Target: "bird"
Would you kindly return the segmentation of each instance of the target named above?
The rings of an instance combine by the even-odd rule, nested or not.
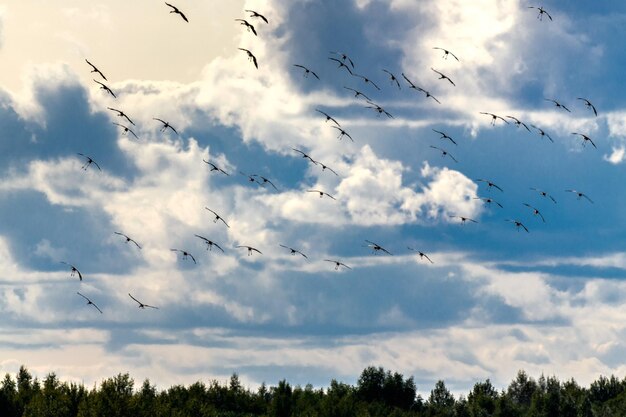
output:
[[[593,141],[590,137],[584,134],[575,132],[572,132],[573,135],[577,135],[581,136],[583,140],[582,142],[583,148],[587,142],[591,143],[593,146],[593,147],[597,149],[597,147]]]
[[[353,96],[357,98],[360,96],[364,97],[367,101],[371,100],[368,96],[361,92],[355,89],[348,87],[344,86],[345,89],[352,91],[356,94]]]
[[[240,170],[240,174],[247,177],[248,178],[248,182],[253,182],[260,185],[262,184],[256,179],[254,174],[247,174],[241,171]]]
[[[306,67],[302,65],[298,64],[293,64],[293,66],[300,68],[304,70],[304,74],[302,75],[306,78],[310,74],[311,74],[316,78],[319,80],[320,80],[319,76],[313,71]]]
[[[322,171],[323,171],[327,170],[331,172],[337,176],[338,176],[337,172],[331,168],[324,164],[318,161],[314,161],[314,162],[322,167]]]
[[[204,162],[211,167],[211,172],[213,171],[217,171],[222,173],[228,176],[231,175],[227,173],[227,172],[220,168],[216,165],[210,162],[203,159],[203,163]]]
[[[305,254],[300,251],[290,247],[286,246],[282,244],[279,244],[279,246],[287,249],[290,251],[291,255],[299,254],[303,256],[304,258],[308,259],[308,258]]]
[[[435,132],[439,134],[440,134],[440,139],[447,139],[451,141],[454,145],[457,145],[457,142],[455,141],[449,136],[445,133],[441,131],[435,130],[437,129],[431,129]]]
[[[526,226],[523,225],[523,223],[517,220],[509,219],[505,219],[505,221],[513,223],[518,231],[522,228],[528,233],[529,231]]]
[[[70,276],[74,277],[72,276],[78,275],[79,279],[79,281],[83,281],[83,277],[81,273],[75,266],[64,261],[59,262],[66,265],[67,265],[71,268],[71,272]]]
[[[169,124],[169,122],[163,120],[158,118],[153,118],[153,120],[159,121],[163,125],[160,130],[162,132],[163,132],[169,128],[170,129],[175,133],[178,135],[178,133],[174,127]]]
[[[252,15],[249,16],[252,18],[259,18],[265,22],[267,24],[269,23],[267,18],[261,14],[253,10],[248,10],[244,10]]]
[[[91,73],[96,73],[100,75],[105,81],[108,81],[106,77],[104,75],[96,66],[92,64],[89,60],[85,59],[86,63],[92,67]]]
[[[366,84],[370,84],[380,91],[380,89],[378,85],[371,80],[365,76],[353,73],[352,75],[359,78],[363,79]]]
[[[117,97],[114,93],[108,86],[101,82],[94,79],[92,80],[101,86],[99,88],[104,90],[115,98],[117,98]]]
[[[201,239],[205,242],[207,246],[207,250],[211,251],[213,247],[216,247],[224,253],[224,251],[221,246],[214,242],[210,240],[205,237],[196,234],[193,236],[195,236]]]
[[[496,115],[492,113],[486,112],[480,112],[480,114],[482,114],[491,116],[491,125],[495,125],[497,120],[497,119],[501,119],[503,121],[507,124],[509,124],[509,122],[505,119],[500,116]]]
[[[384,252],[390,255],[392,255],[390,252],[380,245],[374,242],[367,240],[364,241],[368,243],[368,245],[365,245],[372,248],[373,252],[373,253],[377,253],[380,251]]]
[[[339,260],[324,259],[324,261],[330,262],[335,264],[335,270],[338,270],[340,266],[341,266],[347,269],[353,269],[342,262],[338,261]]]
[[[393,116],[383,108],[381,106],[374,103],[368,100],[367,102],[371,105],[369,106],[364,106],[367,108],[371,108],[375,110],[378,114],[380,116],[381,114],[385,114],[388,118],[393,118]]]
[[[534,212],[532,213],[536,216],[539,216],[545,224],[545,219],[544,217],[538,209],[534,207],[527,203],[523,203],[523,205],[529,208]]]
[[[126,239],[126,243],[132,242],[133,243],[137,246],[138,249],[142,249],[140,245],[133,239],[126,235],[120,232],[113,232],[116,234],[122,236]]]
[[[477,182],[483,182],[487,184],[488,188],[488,189],[495,188],[502,192],[503,192],[503,189],[491,181],[490,180],[482,179],[476,179]]]
[[[86,158],[86,162],[80,168],[86,171],[91,164],[95,165],[101,172],[101,169],[97,162],[93,160],[90,156],[85,155],[81,153],[77,153],[77,154]]]
[[[250,31],[256,36],[258,36],[256,31],[253,25],[248,22],[247,20],[243,19],[235,19],[235,21],[241,22],[240,24],[246,27],[248,31]]]
[[[191,258],[195,265],[197,263],[195,257],[193,257],[193,255],[188,252],[184,250],[178,249],[169,249],[172,251],[176,252],[180,252],[182,255],[182,259],[185,260],[189,257]]]
[[[404,73],[402,73],[403,78],[406,80],[409,85],[409,88],[416,89],[414,90],[422,92],[426,95],[427,99],[429,97],[436,101],[437,103],[441,104],[439,100],[428,91],[422,88],[417,86],[412,82],[408,79]]]
[[[434,263],[426,254],[420,251],[407,246],[407,250],[408,249],[412,251],[417,252],[420,258],[420,259],[424,259],[424,258],[430,262],[432,264]]]
[[[554,99],[552,99],[544,98],[545,101],[549,101],[553,103],[554,103],[555,107],[564,109],[565,110],[568,112],[572,112],[566,106]]]
[[[253,62],[254,66],[258,69],[259,68],[258,65],[257,59],[252,53],[250,50],[243,48],[237,48],[240,50],[246,52],[248,57],[249,61]]]
[[[591,203],[593,204],[594,203],[585,193],[575,190],[571,189],[569,189],[564,191],[574,193],[577,195],[577,199],[580,199],[584,197],[586,199]]]
[[[349,138],[352,142],[354,142],[353,138],[344,130],[343,129],[336,126],[330,126],[340,131],[340,133],[338,137],[340,140],[345,136]]]
[[[239,248],[246,248],[247,250],[247,256],[251,256],[253,252],[254,251],[260,253],[258,254],[262,254],[263,253],[259,250],[253,247],[244,245],[239,245],[234,247]]]
[[[555,204],[557,203],[553,196],[542,190],[532,187],[530,189],[537,192],[538,193],[543,197],[550,198]]]
[[[308,159],[312,162],[312,163],[317,164],[317,161],[313,160],[308,154],[301,150],[294,148],[292,148],[292,150],[301,154],[303,158]]]
[[[443,157],[447,156],[451,158],[453,161],[458,163],[458,160],[452,155],[447,151],[441,148],[434,146],[430,145],[430,148],[436,149],[440,151]]]
[[[135,123],[122,111],[114,108],[108,107],[107,107],[108,109],[118,113],[119,118],[120,117],[124,117],[130,123],[134,126],[135,126]]]
[[[211,209],[207,207],[204,208],[209,211],[215,215],[214,223],[215,223],[219,220],[221,220],[229,229],[230,227],[227,223],[221,216]]]
[[[102,310],[94,303],[87,297],[82,294],[79,292],[77,292],[78,295],[82,297],[86,300],[87,300],[87,305],[92,305],[102,314],[103,314]]]
[[[474,199],[478,199],[482,200],[485,204],[490,205],[493,203],[494,203],[500,207],[501,208],[503,208],[502,204],[501,204],[493,199],[492,198],[476,197],[472,198]]]
[[[314,189],[310,189],[312,190],[307,190],[307,192],[310,192],[319,193],[320,198],[321,198],[325,195],[330,198],[334,200],[336,200],[336,198],[329,194],[323,191],[318,190]]]
[[[537,130],[540,136],[543,137],[547,137],[550,141],[554,143],[554,141],[549,134],[548,134],[542,129],[532,124],[530,126]]]
[[[397,85],[398,89],[401,89],[400,83],[395,75],[389,71],[385,69],[383,69],[381,70],[388,74],[390,78],[390,82],[393,84],[394,83]]]
[[[467,217],[455,215],[451,215],[448,217],[453,218],[459,218],[462,225],[464,225],[469,221],[475,223],[479,223],[475,220]]]
[[[345,68],[348,72],[349,74],[353,75],[353,73],[350,69],[345,63],[338,59],[330,57],[330,58],[327,59],[337,62],[339,64],[337,68]]]
[[[347,54],[340,52],[334,52],[332,51],[329,53],[333,54],[338,55],[340,58],[342,62],[348,61],[352,68],[356,68],[355,67],[354,63]]]
[[[446,49],[439,47],[433,47],[433,49],[440,50],[442,50],[444,53],[443,58],[446,59],[447,59],[450,54],[453,58],[459,62],[460,62],[457,56],[450,51]]]
[[[134,297],[129,293],[128,292],[129,297],[139,304],[139,306],[138,307],[142,309],[149,308],[157,309],[159,308],[151,305],[145,304],[141,302]]]
[[[318,112],[326,117],[326,122],[331,121],[335,123],[339,128],[340,126],[340,125],[338,121],[325,112],[321,110],[317,109],[314,109]]]
[[[123,130],[123,134],[125,134],[129,132],[136,138],[139,139],[135,132],[133,131],[128,127],[124,125],[114,122],[112,123],[122,128]]]
[[[440,75],[438,79],[445,79],[449,81],[453,86],[456,86],[454,82],[447,76],[439,71],[431,67],[431,70]]]
[[[179,14],[185,22],[189,22],[187,18],[177,7],[165,2],[166,5],[173,9],[169,12],[172,13]]]
[[[526,130],[530,132],[530,130],[527,124],[521,121],[517,118],[513,116],[505,116],[505,117],[513,120],[515,125],[519,128],[521,126],[523,126]]]
[[[267,183],[268,183],[276,190],[278,190],[276,186],[274,185],[272,181],[263,176],[255,174],[252,174],[251,177],[257,177],[261,179],[261,181],[259,181],[259,184],[263,186]]]
[[[595,107],[588,99],[580,97],[579,97],[576,99],[584,101],[584,103],[586,107],[591,109],[596,117],[597,117],[597,111]]]
[[[550,19],[551,22],[553,20],[550,14],[542,7],[528,6],[528,8],[535,9],[537,9],[539,12],[538,16],[536,17],[540,20],[542,20],[544,14],[545,15]]]

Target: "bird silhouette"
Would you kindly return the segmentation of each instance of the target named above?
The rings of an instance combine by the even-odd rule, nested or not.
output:
[[[593,147],[597,149],[597,147],[593,141],[590,137],[584,134],[575,132],[572,132],[573,135],[577,135],[581,136],[582,140],[582,144],[583,148],[585,146],[587,142],[591,143]]]
[[[122,128],[123,130],[123,134],[125,134],[129,132],[137,139],[139,139],[135,132],[133,131],[128,127],[124,125],[114,122],[112,123]]]
[[[432,265],[434,263],[426,254],[418,250],[407,246],[407,250],[408,249],[412,251],[417,252],[420,258],[421,259],[425,259],[429,261]]]
[[[438,103],[441,104],[439,100],[428,91],[420,87],[416,86],[413,82],[408,79],[404,73],[402,73],[403,78],[406,80],[409,85],[409,88],[414,89],[417,91],[423,92],[425,94],[426,98],[431,98]]]
[[[340,140],[345,136],[349,138],[352,142],[354,142],[353,138],[344,130],[342,128],[335,126],[330,126],[332,127],[338,130],[339,130],[340,134],[339,133],[338,137]]]
[[[352,75],[359,78],[364,79],[362,80],[366,83],[364,84],[370,84],[378,90],[380,91],[380,90],[379,86],[367,77],[365,76],[354,73]]]
[[[142,249],[141,247],[136,241],[125,234],[120,232],[113,232],[116,234],[124,237],[126,242],[127,243],[131,242],[137,246],[137,248]]]
[[[246,248],[247,250],[247,256],[251,256],[253,252],[257,252],[260,254],[262,254],[263,253],[259,250],[253,247],[244,245],[239,245],[234,247],[239,248]]]
[[[207,238],[200,235],[195,234],[194,236],[198,237],[199,238],[204,241],[207,246],[207,250],[210,251],[211,251],[214,246],[224,253],[224,251],[220,245],[212,241]]]
[[[302,75],[306,78],[310,74],[311,74],[316,78],[319,80],[320,80],[319,76],[313,71],[306,67],[302,65],[298,64],[293,64],[294,67],[300,68],[304,70],[304,74]]]
[[[529,231],[525,225],[521,222],[517,220],[511,219],[505,219],[505,221],[513,223],[518,231],[519,231],[521,227],[523,229],[528,233]]]
[[[79,292],[76,293],[87,301],[87,305],[91,305],[95,308],[102,314],[103,314],[102,310],[91,300],[87,297]]]
[[[491,125],[495,125],[498,118],[499,119],[503,121],[507,124],[509,124],[509,122],[505,119],[502,117],[492,113],[486,112],[480,112],[480,114],[488,115],[491,116]]]
[[[457,145],[457,142],[453,140],[450,136],[443,132],[435,129],[432,129],[432,130],[440,135],[440,139],[447,139],[453,143],[455,145]]]
[[[242,25],[246,27],[248,31],[252,32],[256,37],[257,35],[257,33],[253,25],[248,22],[247,20],[243,19],[235,19],[235,21],[241,22],[240,25]]]
[[[216,165],[210,162],[203,159],[203,162],[210,166],[211,168],[210,172],[217,171],[222,173],[228,176],[231,175],[227,173],[227,172],[220,168]]]
[[[83,156],[86,160],[86,162],[80,168],[86,171],[87,170],[89,166],[93,164],[95,166],[101,171],[101,169],[97,162],[92,159],[91,157],[81,153],[77,153],[78,155]]]
[[[292,148],[292,150],[301,154],[303,158],[308,159],[312,162],[312,163],[317,164],[317,161],[313,160],[310,155],[309,155],[303,151],[295,148]]]
[[[317,164],[321,166],[322,170],[323,171],[327,170],[331,172],[337,176],[338,176],[337,172],[331,168],[324,164],[318,161],[313,161]]]
[[[491,188],[495,188],[502,192],[503,192],[503,189],[491,181],[486,179],[476,179],[477,182],[482,182],[487,184],[489,191]]]
[[[157,307],[143,303],[138,300],[129,293],[128,292],[129,297],[139,304],[139,306],[138,307],[142,309],[149,308],[158,309],[158,307]]]
[[[229,229],[230,227],[227,223],[221,216],[211,209],[207,207],[204,208],[214,214],[215,217],[214,222],[215,223],[219,220],[223,222]]]
[[[533,211],[533,215],[540,217],[545,224],[545,219],[544,217],[538,209],[534,207],[527,203],[523,203],[523,205],[529,208]]]
[[[543,98],[546,101],[552,102],[555,106],[555,107],[560,108],[568,112],[571,112],[568,107],[567,107],[558,101],[554,99]]]
[[[444,79],[448,81],[454,86],[456,86],[454,82],[447,76],[439,71],[431,67],[431,70],[440,75],[438,79]]]
[[[576,194],[577,195],[577,199],[585,198],[586,199],[591,203],[593,204],[594,202],[584,193],[576,190],[570,189],[564,191],[569,192]]]
[[[185,22],[189,22],[186,16],[175,6],[166,2],[165,3],[166,5],[173,9],[169,12],[172,13],[179,14]]]
[[[108,81],[106,77],[104,75],[96,66],[92,64],[89,60],[85,59],[86,63],[92,67],[91,73],[96,73],[100,75],[105,81]]]
[[[553,196],[552,196],[545,191],[532,187],[530,189],[537,192],[538,193],[543,197],[546,198],[550,198],[556,205],[556,201]]]
[[[467,217],[455,215],[450,215],[449,218],[456,218],[460,219],[461,224],[465,226],[466,222],[479,223],[475,220]]]
[[[542,7],[528,6],[528,8],[535,9],[537,9],[539,13],[538,14],[537,18],[540,20],[542,20],[544,14],[545,15],[550,19],[551,22],[553,20],[550,14]]]
[[[383,252],[389,254],[387,255],[392,255],[390,252],[380,245],[376,243],[369,240],[364,240],[369,244],[365,246],[372,247],[373,253]]]
[[[331,57],[327,58],[332,61],[336,62],[339,64],[337,68],[345,68],[348,72],[349,74],[353,75],[353,73],[350,69],[345,63],[338,59]]]
[[[260,175],[254,174],[252,174],[251,177],[256,177],[260,178],[259,184],[263,186],[269,183],[275,190],[279,190],[277,188],[272,181],[265,177]]]
[[[433,49],[443,51],[444,53],[442,57],[447,60],[448,56],[452,56],[453,58],[459,62],[460,62],[457,56],[450,51],[446,49],[439,47],[433,47]]]
[[[371,105],[369,106],[364,106],[367,108],[371,108],[375,110],[378,114],[380,116],[381,114],[385,114],[388,118],[393,118],[393,116],[382,107],[379,105],[372,102],[368,100],[367,102]]]
[[[402,89],[401,88],[399,81],[395,75],[389,71],[385,69],[383,69],[381,70],[388,74],[390,78],[390,82],[393,84],[394,83],[397,85],[398,89]]]
[[[72,276],[78,275],[79,279],[79,281],[83,281],[83,277],[81,273],[75,266],[64,261],[59,262],[70,267],[70,272],[71,270],[70,276],[74,277]]]
[[[554,141],[549,134],[548,134],[542,129],[532,124],[530,126],[537,130],[540,136],[548,138],[550,141],[554,143]]]
[[[252,182],[258,185],[262,185],[261,184],[256,178],[256,175],[254,174],[247,174],[241,171],[240,170],[240,174],[248,178],[248,182]]]
[[[168,122],[164,120],[157,118],[153,118],[153,120],[159,121],[162,125],[161,129],[160,130],[161,132],[165,132],[168,128],[178,135],[178,133],[174,127]]]
[[[135,123],[122,111],[114,108],[108,107],[106,107],[110,110],[118,113],[118,116],[121,117],[125,118],[126,120],[134,126],[135,126]]]
[[[580,97],[579,97],[576,99],[583,101],[586,107],[591,109],[596,117],[598,114],[596,108],[588,99]]]
[[[258,65],[257,59],[250,50],[243,48],[237,48],[240,50],[246,52],[246,53],[248,57],[249,61],[251,61],[257,69],[259,68]]]
[[[453,160],[454,162],[458,163],[458,160],[451,154],[447,151],[441,148],[431,145],[429,147],[440,151],[443,158],[447,156]]]
[[[259,18],[265,22],[267,24],[269,23],[268,19],[263,15],[253,10],[248,10],[244,10],[252,15],[249,16],[252,18]]]
[[[196,260],[194,256],[188,252],[184,250],[178,249],[169,249],[172,251],[176,252],[180,252],[182,255],[182,259],[185,260],[189,257],[190,258],[191,258],[195,265],[196,264],[197,264]]]
[[[366,101],[372,100],[368,97],[368,96],[358,90],[348,87],[344,86],[344,89],[346,89],[354,92],[355,93],[354,97],[359,98],[357,97],[361,96],[366,99]]]
[[[527,124],[521,121],[517,118],[512,116],[505,116],[505,117],[513,120],[515,125],[519,128],[521,126],[523,126],[526,130],[530,132],[530,130]]]
[[[483,201],[486,205],[491,205],[493,202],[501,208],[503,208],[502,204],[501,204],[493,199],[491,198],[479,197],[475,197],[472,199],[479,199]]]
[[[299,254],[305,258],[308,259],[308,258],[305,254],[300,251],[290,247],[286,246],[282,244],[279,244],[279,246],[289,250],[291,255]]]
[[[332,117],[327,113],[321,110],[317,109],[315,109],[316,111],[325,116],[326,120],[325,120],[326,122],[331,121],[335,123],[336,125],[336,126],[340,127],[340,125],[338,121]]]
[[[323,191],[318,190],[314,189],[310,189],[312,190],[307,190],[307,192],[311,192],[318,193],[320,198],[322,198],[324,195],[334,200],[336,200],[336,198],[329,194]]]
[[[345,63],[347,60],[348,62],[352,68],[355,68],[354,62],[350,58],[347,54],[340,52],[336,52],[332,51],[329,53],[334,54],[340,57],[341,62]]]
[[[108,86],[101,82],[94,79],[92,80],[101,86],[99,88],[104,90],[115,98],[117,98],[117,97],[114,93]]]
[[[353,269],[342,262],[338,261],[339,260],[324,259],[324,261],[330,262],[335,264],[335,270],[338,270],[340,266],[345,268],[348,269]]]

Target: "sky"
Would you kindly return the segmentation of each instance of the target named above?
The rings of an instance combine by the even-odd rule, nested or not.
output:
[[[190,21],[186,22],[159,1],[0,1],[0,271],[0,373],[15,373],[23,363],[39,378],[53,371],[62,379],[92,384],[125,371],[138,381],[148,378],[160,388],[201,381],[226,381],[235,371],[249,389],[287,379],[291,384],[326,386],[334,379],[354,384],[365,366],[380,366],[415,378],[419,394],[426,397],[439,378],[457,395],[488,378],[503,389],[521,369],[536,377],[543,373],[588,384],[601,375],[624,375],[626,274],[626,188],[626,101],[623,80],[626,7],[622,2],[548,1],[541,5],[511,0],[265,0],[174,2]],[[158,309],[139,309],[129,295]],[[258,61],[258,70],[240,48],[249,50]],[[244,10],[255,10],[268,18],[268,24]],[[234,19],[247,19],[256,35]],[[86,303],[77,292],[92,300],[103,312]],[[123,110],[133,124],[108,108]],[[87,59],[107,77],[93,73]],[[410,87],[409,81],[438,99]],[[199,235],[220,246],[208,247]],[[110,87],[115,98],[94,81]],[[80,281],[68,264],[82,272]],[[177,130],[165,129],[159,117]]]

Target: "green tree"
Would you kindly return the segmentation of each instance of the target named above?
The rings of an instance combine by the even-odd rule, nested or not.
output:
[[[498,393],[491,383],[489,379],[484,382],[477,382],[468,396],[467,400],[469,413],[471,417],[490,417],[494,415],[498,398]]]

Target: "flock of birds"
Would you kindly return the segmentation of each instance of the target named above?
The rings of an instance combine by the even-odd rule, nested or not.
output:
[[[354,60],[345,52],[331,51],[328,60],[335,64],[337,69],[352,79],[359,79],[363,86],[374,91],[381,91],[381,87],[368,76],[357,73]],[[441,105],[441,101],[428,90],[417,85],[403,71],[398,78],[391,70],[382,68],[391,86],[398,89],[408,88]],[[540,137],[553,141],[552,137],[541,128],[535,125],[526,123],[511,115],[499,115],[489,112],[479,112],[489,117],[492,125],[499,123],[510,124],[530,132],[534,129]],[[377,103],[365,92],[349,86],[343,86],[357,99],[363,99],[364,107],[372,110],[379,116],[395,118],[390,112]],[[123,136],[129,134],[138,140],[139,136],[133,129],[137,124],[123,110],[113,107],[106,107],[120,119],[120,123],[112,123],[122,129]],[[315,110],[337,133],[339,140],[346,138],[354,143],[354,138],[329,111],[317,108]],[[249,15],[247,19],[239,18],[234,20],[256,37],[259,33],[251,20],[269,24],[268,19],[258,11],[246,10]],[[86,59],[86,63],[91,67],[91,72],[99,76],[101,80],[92,79],[103,90],[114,99],[118,96],[104,83],[108,81],[101,69]],[[321,168],[322,172],[327,172],[339,176],[334,169],[315,159],[305,150],[295,147],[291,149],[310,163]],[[250,183],[263,187],[269,186],[278,189],[272,180],[262,175],[245,173],[239,172]],[[319,73],[305,65],[297,63],[292,66],[302,73],[304,78],[312,77],[319,81],[320,77]],[[430,67],[437,79],[454,89],[457,85],[450,76],[435,68]],[[363,247],[369,247],[373,253],[392,255],[385,247],[371,240],[365,240]],[[478,178],[476,182],[484,185],[488,192],[505,192],[502,188],[490,179]],[[224,248],[216,242],[203,235],[195,234],[205,245],[208,251],[215,249],[224,253]],[[82,153],[77,154],[85,160],[81,168],[85,171],[92,166],[101,171],[100,166],[93,157]],[[197,258],[186,249],[172,248],[170,250],[180,255],[181,260],[197,263]],[[168,121],[154,116],[154,121],[160,124],[160,132],[170,131],[176,135],[180,134]],[[486,206],[504,207],[490,193],[490,197],[474,196],[469,198],[481,200]],[[530,203],[522,202],[523,206],[535,217],[545,223],[546,219],[540,210]],[[214,162],[207,160],[202,160],[212,172],[227,176],[232,175]],[[448,147],[431,145],[430,147],[455,163],[459,160],[450,153]],[[262,255],[262,251],[253,246],[236,244],[235,248],[246,251],[247,256]],[[442,130],[432,129],[440,139],[453,146],[458,144],[455,139]],[[230,228],[226,219],[209,207],[204,208],[212,214],[214,223],[221,222],[226,228]],[[458,56],[448,49],[437,46],[432,49],[443,51],[442,59],[452,58],[457,62],[461,62]],[[336,197],[324,190],[308,188],[307,192],[316,195],[336,201]],[[580,136],[583,146],[589,143],[596,149],[596,144],[588,134],[572,131],[572,135]],[[541,197],[556,204],[556,200],[553,195],[539,188],[529,188]],[[518,230],[529,232],[528,228],[520,219],[509,218],[505,219]],[[114,233],[141,251],[142,247],[136,240],[123,233],[116,231]],[[323,260],[332,264],[335,270],[352,268],[336,258]],[[255,68],[259,69],[259,62],[253,52],[244,48],[237,48],[244,52]],[[304,252],[288,245],[278,245],[293,255],[309,258]],[[461,215],[449,215],[461,224],[478,223],[475,219]],[[187,16],[177,7],[168,3],[164,3],[171,9],[170,13],[176,14],[185,22],[189,22]],[[597,117],[597,109],[587,98],[577,97],[579,101]],[[407,249],[429,263],[434,262],[427,254],[418,249],[407,247]],[[551,98],[544,99],[562,111],[571,112],[561,101]],[[584,193],[574,189],[564,190],[575,195],[579,199],[584,199],[593,204],[591,198]],[[75,265],[62,261],[70,268],[71,276],[77,275],[81,282],[84,276]],[[545,15],[551,22],[552,16],[542,7],[528,6],[539,11],[537,17],[541,21]],[[141,302],[129,293],[129,297],[143,309],[157,307]],[[78,292],[87,302],[101,313],[103,312],[90,298]]]

